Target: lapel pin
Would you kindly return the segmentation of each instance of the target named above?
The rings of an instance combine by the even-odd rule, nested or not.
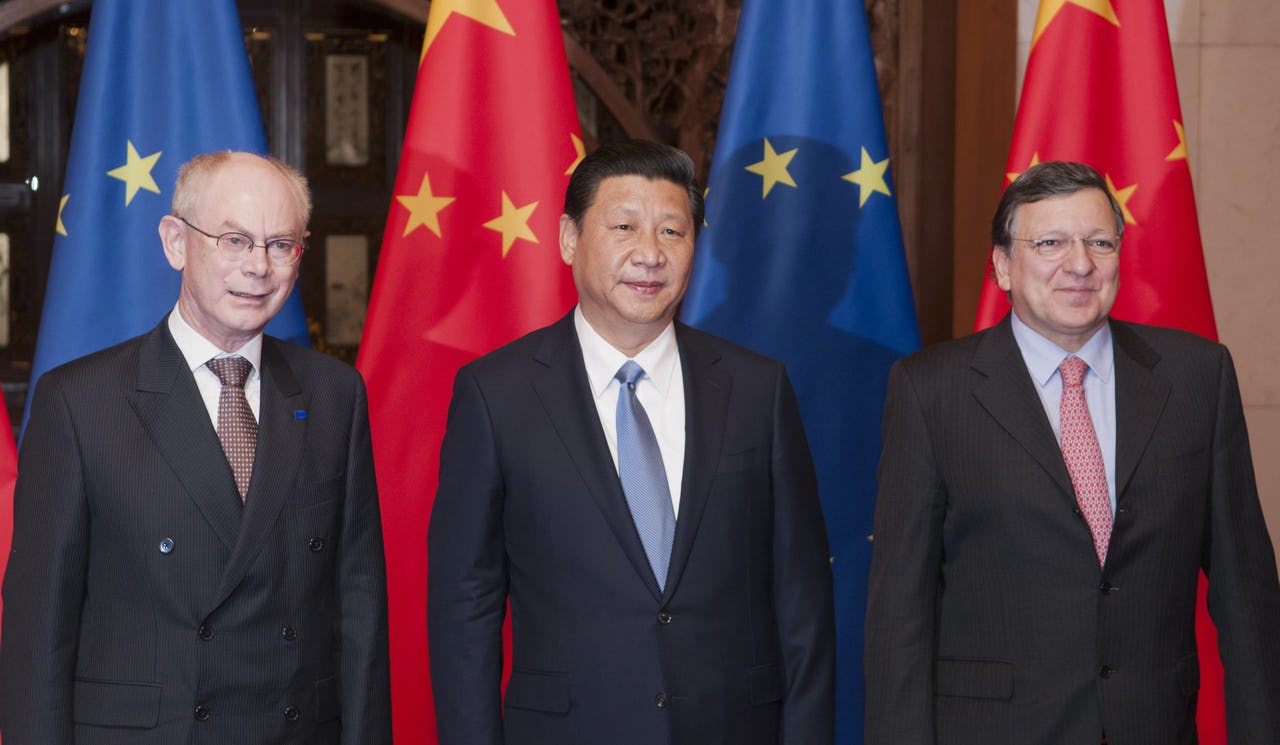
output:
[[[303,420],[307,419],[307,414],[306,410],[296,410],[292,413],[295,420]]]

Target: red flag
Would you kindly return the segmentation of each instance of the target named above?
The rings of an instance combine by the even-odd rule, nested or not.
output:
[[[1185,329],[1215,340],[1217,336],[1204,261],[1163,0],[1041,0],[1007,167],[1009,181],[1034,163],[1055,159],[1085,162],[1104,175],[1125,216],[1119,292],[1111,314],[1119,319]],[[1217,649],[1216,633],[1207,613],[1205,579],[1201,577],[1197,619],[1201,675],[1198,711],[1200,743],[1218,745],[1226,742],[1223,672]],[[983,286],[976,323],[978,329],[996,324],[1010,309],[1004,294],[990,278]]]
[[[4,576],[8,556],[10,551],[13,526],[13,494],[17,471],[17,457],[10,420],[5,406],[0,402],[0,455],[0,579]],[[0,597],[0,620],[3,616],[3,601]]]
[[[455,373],[466,362],[561,316],[576,300],[572,279],[558,252],[558,223],[569,174],[584,154],[556,4],[551,0],[435,0],[431,5],[414,97],[357,365],[367,381],[388,568],[394,735],[397,742],[434,743],[436,739],[429,680],[426,629],[426,540],[428,519],[437,484],[439,452]]]

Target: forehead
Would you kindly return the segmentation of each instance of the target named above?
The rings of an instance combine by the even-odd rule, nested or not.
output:
[[[1014,211],[1012,225],[1018,230],[1063,231],[1081,234],[1102,230],[1115,231],[1115,218],[1106,195],[1100,189],[1088,188],[1066,195],[1054,196],[1020,205]]]
[[[599,182],[591,207],[603,212],[616,211],[643,211],[656,210],[666,214],[671,213],[691,219],[691,209],[684,188],[671,181],[659,178],[651,179],[638,175],[609,176]]]
[[[201,209],[207,216],[217,219],[238,220],[255,220],[268,219],[272,221],[301,222],[301,208],[287,178],[267,161],[258,158],[238,157],[220,165],[211,171],[198,196]]]

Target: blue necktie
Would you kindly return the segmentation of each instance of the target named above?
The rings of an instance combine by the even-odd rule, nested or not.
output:
[[[619,476],[629,509],[660,589],[665,587],[675,528],[674,510],[661,453],[650,421],[636,394],[636,384],[645,372],[636,362],[628,360],[614,376],[620,383],[616,415]]]

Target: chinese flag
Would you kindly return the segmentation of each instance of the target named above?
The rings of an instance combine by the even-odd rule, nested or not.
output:
[[[0,578],[4,575],[11,544],[13,525],[13,496],[17,470],[17,458],[10,420],[5,405],[0,400],[0,454]],[[3,602],[0,598],[0,619],[3,612]]]
[[[367,382],[388,567],[394,736],[398,743],[436,743],[428,667],[426,620],[427,525],[437,483],[439,453],[454,376],[459,366],[564,314],[575,300],[571,276],[558,255],[558,223],[568,176],[584,154],[556,3],[552,0],[436,0],[431,5],[416,87],[357,364]]]
[[[1126,224],[1121,255],[1121,283],[1112,314],[1119,319],[1185,329],[1216,340],[1216,329],[1201,245],[1185,137],[1162,0],[1041,0],[1007,167],[1009,181],[1034,163],[1050,160],[1084,161],[1103,174],[1123,210]],[[1201,673],[1198,712],[1200,743],[1218,745],[1226,742],[1222,668],[1216,647],[1216,633],[1208,616],[1202,575],[1197,623]],[[1010,309],[1004,294],[990,278],[983,286],[975,327],[994,326]]]

